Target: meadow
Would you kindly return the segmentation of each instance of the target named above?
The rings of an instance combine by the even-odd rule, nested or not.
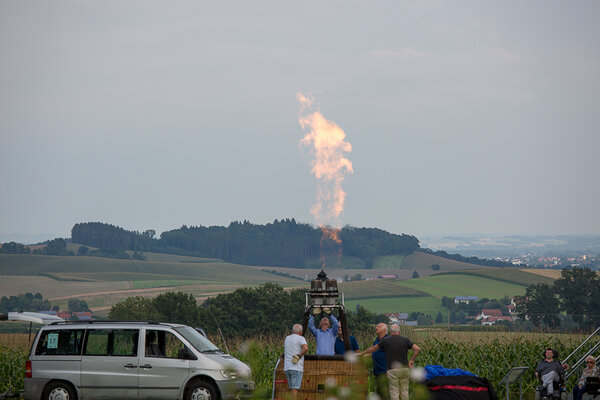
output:
[[[402,334],[408,337],[420,346],[422,350],[417,360],[417,367],[428,365],[441,365],[447,368],[460,368],[489,379],[496,389],[498,398],[506,398],[505,387],[499,384],[500,380],[514,366],[527,366],[531,369],[523,376],[523,391],[525,400],[532,399],[536,383],[533,373],[544,349],[549,346],[557,349],[563,357],[578,346],[585,336],[573,334],[524,333],[487,331],[481,332],[455,332],[437,328],[422,328],[402,327]],[[250,365],[253,371],[253,378],[257,384],[257,398],[269,398],[272,382],[273,370],[283,350],[283,337],[275,336],[267,336],[244,338],[226,335],[227,345],[232,355]],[[0,334],[0,394],[8,389],[15,391],[22,389],[24,365],[29,347],[27,334]],[[374,341],[375,333],[367,332],[357,335],[361,350],[367,347]],[[315,352],[315,345],[313,337],[307,337],[310,354]],[[518,385],[511,385],[510,398],[518,397]],[[226,348],[220,337],[212,337],[211,340],[222,348]],[[370,369],[370,356],[361,359]],[[372,391],[374,383],[370,379],[369,384]],[[577,372],[570,381],[570,389]]]
[[[398,297],[364,298],[353,300],[348,300],[345,302],[348,310],[355,310],[356,306],[359,305],[369,310],[379,314],[383,313],[414,312],[418,311],[435,318],[440,311],[446,319],[447,309],[442,306],[441,300],[432,296],[408,296],[404,297]]]
[[[287,274],[309,280],[315,277],[319,269],[286,268],[237,265],[214,259],[151,253],[145,253],[146,261],[113,259],[82,256],[57,256],[0,254],[0,293],[5,296],[39,292],[54,305],[66,310],[69,299],[78,298],[87,302],[93,312],[102,317],[113,304],[132,296],[153,297],[168,291],[181,291],[192,294],[199,303],[212,296],[233,291],[243,286],[257,286],[266,282],[273,282],[286,287],[308,287],[308,283],[285,276]],[[435,317],[439,311],[445,312],[441,305],[441,296],[473,295],[478,297],[497,298],[524,294],[526,286],[533,283],[551,283],[553,278],[514,268],[491,268],[471,265],[420,252],[407,256],[384,256],[376,258],[374,265],[383,269],[332,269],[326,271],[331,278],[353,277],[357,275],[373,278],[383,275],[397,275],[401,280],[377,279],[339,283],[339,287],[344,293],[347,305],[351,310],[358,304],[375,313],[396,312],[422,312]],[[440,271],[433,271],[432,264],[440,265]],[[415,270],[421,278],[411,279]]]
[[[509,296],[524,295],[526,286],[502,281],[474,275],[468,275],[460,273],[450,273],[452,274],[435,275],[419,279],[413,279],[396,283],[401,286],[421,291],[426,292],[435,297],[440,298],[444,296],[448,297],[463,296],[477,296],[481,298],[499,299],[505,296]]]

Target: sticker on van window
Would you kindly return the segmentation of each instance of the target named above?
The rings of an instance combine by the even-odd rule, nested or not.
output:
[[[49,333],[48,335],[47,348],[50,349],[57,349],[58,345],[58,333]]]

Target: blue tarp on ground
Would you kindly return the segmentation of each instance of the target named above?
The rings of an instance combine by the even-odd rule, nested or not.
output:
[[[466,371],[456,368],[453,369],[445,368],[440,365],[425,365],[425,369],[427,372],[426,380],[432,379],[432,378],[440,376],[477,376],[469,371]]]

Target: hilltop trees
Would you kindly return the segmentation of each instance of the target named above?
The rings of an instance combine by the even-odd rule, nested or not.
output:
[[[235,221],[228,226],[194,227],[183,226],[178,229],[162,233],[159,239],[155,239],[155,230],[148,230],[143,233],[128,231],[116,226],[97,222],[76,224],[71,232],[72,242],[99,248],[100,252],[91,251],[88,255],[124,254],[124,250],[137,251],[148,251],[222,259],[228,262],[250,265],[305,267],[319,262],[322,252],[322,231],[308,224],[297,223],[293,218],[279,220],[263,225],[252,224],[248,221],[239,222]],[[342,243],[342,254],[357,261],[356,265],[371,267],[375,258],[384,255],[409,254],[419,248],[419,243],[415,236],[392,234],[376,228],[357,228],[346,226],[340,232]]]
[[[13,241],[8,243],[3,244],[0,248],[0,253],[11,254],[30,254],[31,252],[29,248],[20,243],[17,243]]]

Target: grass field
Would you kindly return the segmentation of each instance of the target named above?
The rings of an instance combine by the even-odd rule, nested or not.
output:
[[[476,269],[487,268],[481,266],[448,259],[419,251],[416,251],[404,258],[402,268],[411,270],[416,269],[417,270],[431,268],[431,265],[436,264],[440,265],[440,272],[444,272],[469,269]]]
[[[461,296],[477,296],[481,298],[499,299],[505,296],[509,296],[524,295],[526,287],[524,286],[492,279],[485,278],[480,276],[454,273],[455,274],[447,274],[435,275],[423,278],[399,282],[396,284],[406,287],[426,292],[435,297],[440,298],[444,296],[450,297]]]
[[[84,299],[95,312],[106,310],[115,303],[131,296],[153,297],[168,291],[181,291],[191,294],[200,302],[211,296],[232,291],[243,286],[255,286],[267,282],[274,282],[286,287],[308,287],[310,283],[263,271],[263,269],[293,275],[309,281],[315,278],[320,269],[307,269],[236,265],[219,260],[161,254],[147,253],[148,261],[126,260],[73,256],[68,257],[52,256],[0,254],[0,293],[4,296],[16,295],[27,292],[40,293],[52,303],[65,309],[70,298]],[[445,296],[472,295],[480,297],[498,298],[523,294],[526,286],[533,283],[553,282],[551,277],[511,268],[489,268],[457,262],[418,252],[407,257],[397,256],[386,256],[375,259],[375,265],[388,267],[384,269],[326,269],[329,278],[341,279],[359,274],[372,280],[340,283],[340,290],[344,292],[347,304],[352,307],[359,303],[374,312],[404,312],[419,311],[437,315],[440,305],[433,299]],[[397,275],[401,281],[374,279],[380,275]],[[440,273],[434,273],[431,264],[440,264]],[[417,279],[410,279],[415,270],[421,276]],[[396,268],[401,263],[403,268]]]
[[[378,269],[397,269],[402,268],[402,264],[405,257],[402,255],[388,255],[386,256],[381,256],[376,258],[373,263],[373,268]]]
[[[378,314],[383,313],[395,313],[404,312],[408,313],[415,312],[422,312],[431,315],[434,319],[440,311],[444,314],[447,313],[447,309],[442,307],[441,300],[432,296],[397,296],[391,297],[366,298],[349,300],[346,301],[346,307],[350,310],[355,310],[357,303],[369,310]]]
[[[396,280],[383,279],[381,280],[375,280],[352,282],[345,282],[338,285],[339,290],[343,292],[345,296],[345,298],[351,300],[365,298],[383,297],[404,296],[427,296],[427,293],[397,284]]]
[[[477,276],[500,281],[524,286],[528,286],[532,284],[545,283],[552,285],[554,279],[550,277],[538,274],[530,273],[520,269],[510,268],[489,268],[481,270],[475,270],[455,271],[446,274],[455,274]]]
[[[298,287],[300,281],[255,269],[248,266],[226,263],[219,260],[201,259],[198,263],[196,258],[166,255],[151,255],[155,259],[162,259],[166,261],[149,261],[123,260],[93,257],[69,256],[12,255],[0,253],[0,293],[4,296],[18,295],[27,292],[40,293],[53,304],[65,309],[70,298],[84,299],[95,312],[109,307],[130,296],[154,296],[167,291],[182,291],[192,294],[200,301],[220,293],[230,292],[242,286],[257,286],[266,282],[274,282],[284,286]]]

